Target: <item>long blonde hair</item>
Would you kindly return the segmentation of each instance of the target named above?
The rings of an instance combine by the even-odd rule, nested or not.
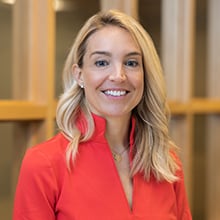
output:
[[[95,128],[91,113],[87,106],[84,92],[75,81],[72,74],[72,64],[78,64],[81,68],[83,65],[83,59],[86,49],[88,38],[97,31],[108,25],[113,25],[127,30],[138,44],[141,49],[143,59],[144,77],[144,91],[143,96],[139,104],[133,110],[132,114],[136,121],[134,150],[135,149],[131,170],[132,175],[138,172],[143,172],[146,180],[149,180],[152,173],[158,181],[165,180],[172,182],[177,180],[176,171],[178,168],[177,162],[173,156],[172,152],[176,151],[176,147],[171,141],[168,133],[169,111],[167,103],[165,84],[162,70],[159,58],[151,38],[142,26],[133,18],[121,12],[114,10],[110,10],[106,12],[100,12],[90,18],[84,25],[79,32],[71,49],[67,58],[63,71],[64,91],[59,100],[57,108],[57,123],[60,130],[67,136],[70,141],[66,155],[68,167],[73,160],[74,162],[78,149],[79,143],[89,140],[92,135]],[[83,135],[77,128],[76,123],[80,112],[83,112],[87,121],[87,132]]]

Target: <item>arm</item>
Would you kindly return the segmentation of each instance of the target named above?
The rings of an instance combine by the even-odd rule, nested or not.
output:
[[[57,187],[56,179],[54,173],[53,169],[50,162],[44,154],[37,150],[37,148],[33,148],[28,150],[23,160],[17,185],[14,203],[13,220],[37,220],[41,219],[50,220],[55,220],[55,206]]]

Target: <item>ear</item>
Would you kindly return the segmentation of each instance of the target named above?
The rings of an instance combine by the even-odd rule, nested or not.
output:
[[[81,68],[77,65],[79,64],[73,64],[72,69],[72,73],[74,78],[80,87],[83,88],[83,81]]]

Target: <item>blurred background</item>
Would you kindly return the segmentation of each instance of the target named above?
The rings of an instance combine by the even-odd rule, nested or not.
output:
[[[112,1],[102,0],[0,0],[0,214],[2,220],[8,220],[12,219],[13,197],[22,158],[26,149],[54,135],[57,131],[55,120],[55,109],[57,99],[62,91],[62,70],[66,56],[79,29],[89,17],[100,10],[115,8],[119,9],[137,18],[151,35],[161,58],[167,84],[168,96],[172,115],[170,123],[170,134],[180,147],[184,168],[186,187],[194,220],[220,220],[220,176],[218,171],[220,156],[220,38],[220,0],[117,0]]]

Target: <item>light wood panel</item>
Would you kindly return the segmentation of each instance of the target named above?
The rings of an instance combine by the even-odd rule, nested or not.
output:
[[[169,101],[169,105],[172,113],[172,115],[181,115],[189,114],[193,115],[202,114],[220,114],[220,99],[196,98],[191,98],[188,102],[174,101]]]
[[[0,101],[0,121],[14,121],[23,120],[21,121],[28,120],[44,120],[46,116],[47,108],[46,106],[37,104],[29,101]]]
[[[192,191],[192,142],[193,142],[192,138],[193,118],[188,107],[191,106],[192,88],[193,77],[194,49],[194,33],[195,1],[193,0],[178,1],[174,0],[163,0],[162,3],[162,61],[165,73],[168,97],[172,103],[180,103],[176,105],[173,105],[173,109],[179,112],[183,111],[185,115],[184,119],[178,123],[178,132],[185,135],[180,136],[176,133],[177,127],[176,123],[171,123],[171,133],[179,146],[182,148],[183,162],[187,191],[190,198]]]
[[[22,121],[45,120],[47,115],[48,108],[51,108],[51,115],[53,121],[55,118],[55,113],[57,102],[55,101],[49,106],[43,104],[39,104],[31,101],[7,100],[2,100],[0,103],[0,121]],[[177,115],[194,114],[220,114],[220,99],[194,98],[192,100],[186,103],[175,101],[169,101],[169,106],[171,110],[173,116]]]
[[[47,108],[48,106],[42,104],[38,104],[31,101],[8,100],[0,100],[0,121],[34,120],[44,120],[46,116]],[[169,105],[171,112],[173,116],[178,115],[185,115],[186,113],[193,114],[220,114],[220,100],[218,99],[196,98],[194,98],[190,101],[192,102],[184,103],[176,101],[169,101]],[[52,117],[55,118],[55,112],[57,103],[58,102],[54,101],[50,108],[52,109]]]
[[[53,7],[53,0],[43,1],[45,0],[20,0],[15,2],[13,9],[13,23],[14,27],[13,34],[13,96],[16,101],[6,102],[1,102],[0,104],[2,108],[1,120],[9,120],[22,121],[14,124],[14,135],[15,139],[14,148],[15,156],[13,161],[12,184],[13,191],[15,188],[21,160],[26,149],[50,137],[54,134],[54,64],[55,24],[55,13]],[[28,124],[21,122],[25,120],[29,120]],[[6,109],[8,106],[8,113],[6,113]]]
[[[220,219],[220,211],[219,207],[220,201],[220,181],[219,168],[220,149],[219,145],[220,141],[220,115],[213,115],[208,116],[207,123],[207,141],[206,145],[207,171],[206,175],[207,177],[206,181],[207,187],[206,194],[207,198],[206,202],[207,212],[207,220],[216,220]],[[208,15],[208,46],[207,50],[208,54],[207,85],[208,99],[215,99],[220,98],[220,37],[220,27],[219,23],[220,19],[220,0],[209,0]]]
[[[42,0],[34,1],[36,0],[20,0],[15,2],[13,19],[14,25],[14,33],[13,38],[14,48],[13,55],[14,53],[13,77],[14,81],[13,89],[14,99],[25,100],[31,101],[38,108],[40,107],[36,105],[43,105],[45,112],[42,129],[44,128],[44,136],[41,138],[47,138],[52,136],[54,127],[54,72],[54,61],[55,51],[54,47],[55,43],[55,13],[53,7],[53,1],[51,0],[46,1]]]
[[[122,11],[136,18],[138,18],[138,0],[119,0],[121,1],[115,0],[110,0],[112,1],[106,0],[100,0],[101,10],[117,9]]]

